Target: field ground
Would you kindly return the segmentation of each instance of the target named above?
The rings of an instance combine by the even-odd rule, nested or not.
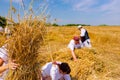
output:
[[[102,27],[84,27],[88,30],[90,37],[92,45],[92,48],[90,49],[84,48],[75,50],[78,60],[79,61],[75,62],[72,60],[71,59],[72,57],[70,52],[67,48],[67,46],[69,42],[75,35],[79,35],[80,33],[77,29],[77,27],[47,27],[48,34],[47,36],[46,45],[41,49],[39,50],[43,52],[41,52],[39,60],[42,62],[42,65],[50,61],[59,61],[68,62],[70,65],[72,71],[71,74],[72,80],[120,80],[120,42],[120,27],[104,27],[100,26]],[[41,58],[42,55],[43,58]]]
[[[39,51],[39,57],[38,59],[40,63],[41,61],[41,66],[50,61],[61,61],[69,63],[70,66],[72,71],[71,72],[70,74],[72,78],[72,80],[120,80],[120,40],[120,27],[99,27],[95,27],[89,26],[91,27],[84,27],[87,29],[91,39],[92,47],[91,49],[85,48],[80,49],[76,49],[75,52],[78,58],[78,60],[79,61],[75,62],[71,59],[72,57],[71,53],[70,52],[67,48],[67,46],[69,42],[75,35],[79,35],[80,33],[77,29],[77,27],[48,27],[46,28],[47,32],[47,34],[44,45],[42,46],[41,47]],[[2,45],[3,44],[5,39],[1,36],[0,39],[0,45]]]

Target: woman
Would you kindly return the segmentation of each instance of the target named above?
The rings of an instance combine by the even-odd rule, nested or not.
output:
[[[15,69],[17,68],[18,64],[16,64],[14,60],[12,61],[9,60],[8,62],[7,48],[6,50],[5,46],[2,46],[0,49],[0,80],[4,80],[5,76],[8,71],[8,69],[16,70]]]
[[[71,72],[71,70],[68,64],[69,63],[61,62],[55,61],[57,62],[50,62],[46,64],[42,67],[42,80],[71,80],[69,73]]]
[[[75,53],[75,49],[79,49],[83,47],[82,43],[79,37],[78,36],[74,36],[72,40],[69,42],[68,47],[70,49],[72,56],[75,62],[76,60],[77,62],[77,59]]]

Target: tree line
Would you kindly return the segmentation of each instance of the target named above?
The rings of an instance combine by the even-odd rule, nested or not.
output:
[[[80,25],[85,26],[92,26],[88,24],[70,24],[60,25],[56,23],[50,24],[52,23],[46,23],[46,26],[76,26]],[[4,28],[5,27],[7,23],[7,19],[4,17],[0,16],[0,27]],[[101,25],[97,25],[100,26],[109,26],[106,24],[99,24]],[[19,24],[19,23],[18,22],[18,24]]]

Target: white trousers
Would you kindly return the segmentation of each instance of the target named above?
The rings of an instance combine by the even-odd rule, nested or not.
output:
[[[83,42],[83,47],[88,47],[88,48],[92,47],[90,41],[90,39],[88,39]]]

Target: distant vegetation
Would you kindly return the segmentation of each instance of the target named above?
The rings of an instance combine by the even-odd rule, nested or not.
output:
[[[87,24],[67,24],[62,26],[76,26],[80,25],[85,26],[91,26]]]
[[[0,16],[0,26],[4,28],[6,26],[7,22],[5,17]]]
[[[92,25],[84,24],[70,24],[60,25],[56,23],[50,24],[53,26],[76,26],[80,25],[85,26],[90,26]]]
[[[110,26],[106,24],[105,24],[101,24],[98,26]]]
[[[56,23],[50,24],[52,23],[46,23],[46,26],[76,26],[80,25],[85,26],[92,26],[88,24],[68,24],[60,25]],[[6,18],[1,16],[0,17],[0,26],[4,28],[6,26],[7,22]],[[110,26],[106,24],[99,24],[101,25],[97,25],[100,26]],[[18,24],[20,23],[15,23]]]
[[[59,26],[59,25],[55,23],[53,24],[51,25],[53,26]]]

